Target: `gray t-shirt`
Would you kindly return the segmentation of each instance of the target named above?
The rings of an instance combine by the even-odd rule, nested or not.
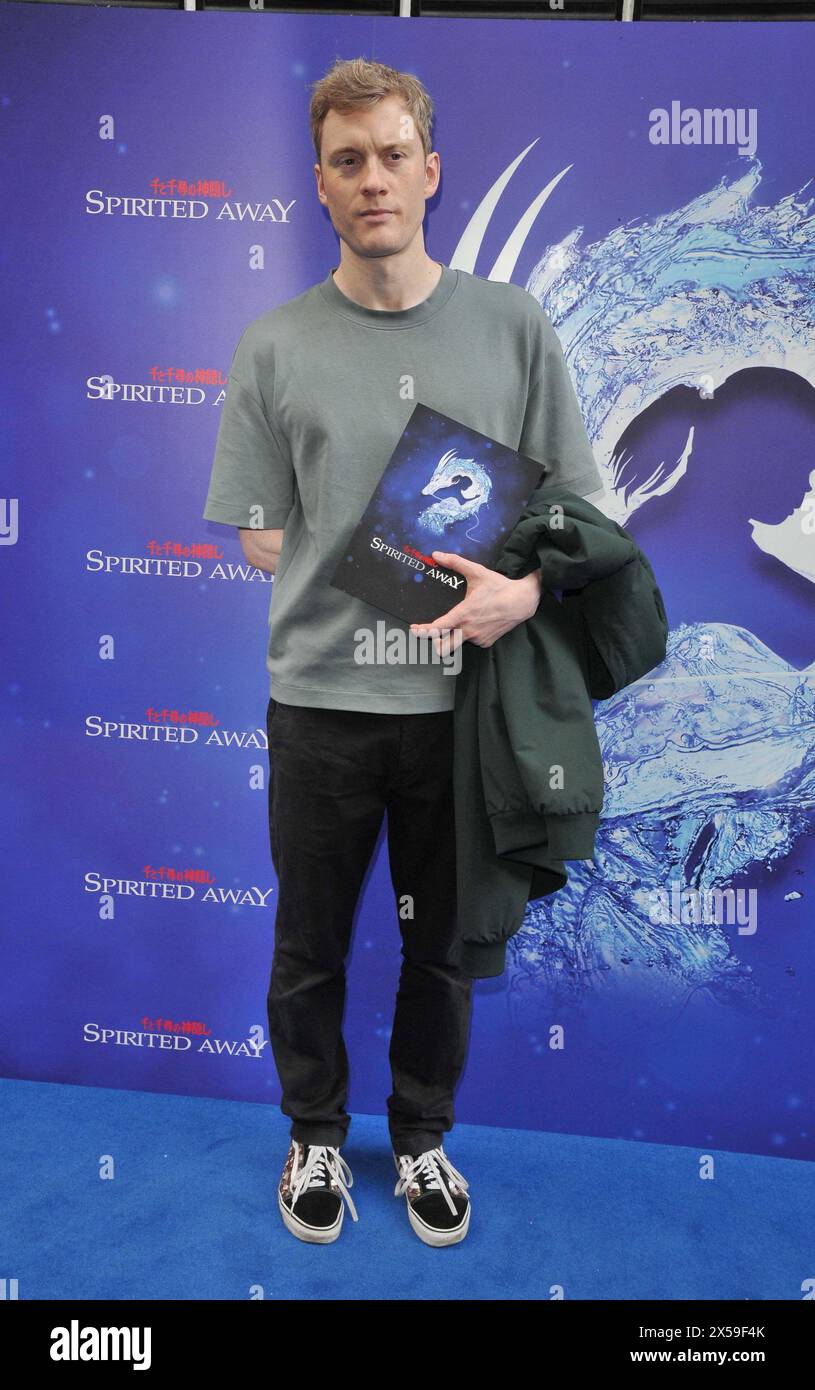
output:
[[[360,628],[387,639],[394,628],[407,635],[409,626],[328,583],[418,401],[540,462],[552,477],[584,496],[603,487],[557,335],[535,298],[521,287],[443,266],[439,284],[421,304],[400,311],[373,310],[351,300],[334,284],[333,275],[250,322],[233,354],[203,518],[238,527],[285,528],[270,604],[267,663],[271,697],[287,704],[392,713],[424,713],[454,708],[456,678],[438,661],[360,664]],[[413,639],[413,649],[433,649],[430,638]]]

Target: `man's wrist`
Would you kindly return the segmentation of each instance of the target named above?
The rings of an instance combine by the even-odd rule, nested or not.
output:
[[[542,576],[540,567],[522,578],[513,581],[514,589],[513,597],[518,596],[518,609],[522,619],[532,616],[537,610],[540,601],[542,586]]]

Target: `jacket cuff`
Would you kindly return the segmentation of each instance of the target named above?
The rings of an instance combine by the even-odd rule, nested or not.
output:
[[[573,812],[559,815],[534,813],[528,810],[493,812],[489,816],[497,855],[536,863],[544,868],[550,861],[554,872],[562,871],[562,860],[594,858],[595,838],[600,823],[600,813],[596,811]],[[524,851],[530,849],[536,852],[527,857]]]
[[[461,948],[460,967],[463,973],[474,978],[489,978],[501,975],[505,969],[506,941],[486,942],[464,941]]]

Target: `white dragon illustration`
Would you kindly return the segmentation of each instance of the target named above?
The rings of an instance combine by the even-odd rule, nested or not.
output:
[[[469,483],[463,490],[460,498],[452,495],[437,500],[420,513],[418,520],[421,525],[435,535],[443,535],[446,528],[461,520],[478,515],[482,506],[488,501],[492,487],[492,482],[486,470],[472,459],[459,459],[455,449],[450,449],[438,462],[430,480],[422,490],[422,495],[434,496],[443,489],[469,479]]]

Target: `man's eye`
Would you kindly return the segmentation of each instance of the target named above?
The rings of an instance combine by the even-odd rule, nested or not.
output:
[[[342,157],[339,162],[340,166],[346,166],[350,163],[355,161],[355,157],[351,156]],[[396,157],[397,160],[401,161],[407,158],[403,152],[396,151],[392,151],[391,155]]]

